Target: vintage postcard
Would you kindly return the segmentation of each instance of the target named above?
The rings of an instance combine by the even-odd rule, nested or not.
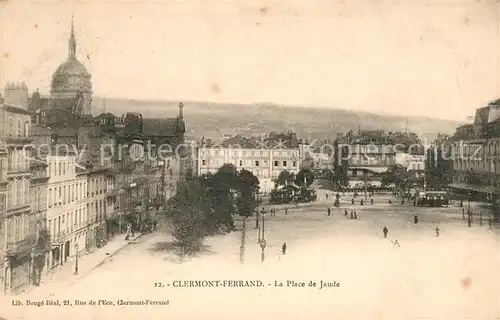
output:
[[[0,320],[35,319],[288,319],[430,319],[500,319],[500,5],[498,1],[404,1],[230,1],[208,0],[180,1],[40,1],[0,0]]]

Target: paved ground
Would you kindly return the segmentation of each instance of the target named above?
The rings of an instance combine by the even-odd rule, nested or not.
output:
[[[277,216],[265,218],[265,236],[267,240],[266,261],[261,263],[254,218],[248,222],[247,246],[244,266],[239,263],[240,232],[206,239],[207,250],[189,261],[180,262],[172,252],[171,240],[165,231],[142,237],[140,242],[126,247],[80,281],[70,286],[39,292],[41,299],[53,292],[52,298],[69,301],[74,307],[32,307],[23,309],[24,319],[39,319],[75,317],[79,319],[107,319],[113,317],[124,317],[128,319],[335,319],[400,319],[421,318],[444,319],[493,319],[499,315],[500,295],[499,273],[500,257],[498,236],[485,225],[481,226],[476,222],[470,229],[461,218],[460,208],[418,209],[405,205],[387,204],[386,199],[377,198],[375,205],[353,206],[361,218],[352,221],[343,215],[344,208],[334,208],[329,218],[326,213],[327,202],[321,195],[316,203],[291,207],[288,216],[278,207]],[[173,280],[230,280],[257,279],[263,282],[265,288],[173,288]],[[169,300],[170,306],[119,307],[105,306],[75,306],[75,299],[87,301],[91,299],[126,300]],[[309,281],[340,281],[340,288],[307,288]],[[274,287],[276,281],[306,282],[306,288],[284,288]],[[21,309],[5,306],[0,313],[19,315]],[[286,241],[288,245],[287,256],[280,255],[281,245]],[[389,228],[388,240],[381,237],[384,224]],[[436,239],[433,228],[438,225],[442,235]],[[420,219],[418,224],[413,224],[412,218],[416,211]],[[390,242],[397,239],[401,247],[394,247]],[[164,287],[155,287],[155,283],[162,283]]]

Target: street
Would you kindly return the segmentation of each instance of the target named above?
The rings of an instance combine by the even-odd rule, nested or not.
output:
[[[386,198],[376,198],[374,205],[367,204],[351,206],[349,197],[342,201],[341,208],[333,208],[333,196],[326,200],[320,192],[319,200],[311,204],[289,205],[288,215],[284,214],[284,205],[274,206],[277,210],[276,216],[265,215],[265,237],[267,242],[265,262],[261,263],[261,249],[257,241],[258,234],[254,216],[248,220],[245,265],[239,264],[240,231],[206,239],[206,250],[183,264],[172,252],[171,238],[165,230],[144,236],[136,243],[130,244],[99,267],[73,285],[55,292],[46,292],[38,299],[50,299],[68,300],[72,307],[12,307],[9,300],[1,310],[8,310],[4,317],[15,320],[21,311],[24,319],[36,319],[76,317],[80,319],[105,319],[125,316],[129,319],[253,319],[260,317],[283,319],[347,318],[352,319],[406,319],[413,318],[458,319],[470,318],[479,319],[494,318],[499,312],[499,241],[495,232],[489,230],[487,220],[481,227],[476,221],[470,229],[460,217],[460,208],[415,208],[409,205],[388,204]],[[172,286],[174,280],[248,280],[262,280],[264,287],[252,288],[181,288]],[[169,306],[75,306],[75,298],[82,301],[95,300],[169,300]],[[345,207],[357,211],[359,218],[354,220],[344,216]],[[331,283],[338,282],[340,286],[319,289],[320,281]],[[283,242],[287,243],[287,255],[280,254]],[[287,287],[287,280],[306,285]],[[387,239],[383,238],[382,229],[386,225],[389,231]],[[419,215],[419,224],[413,224],[413,214]],[[332,215],[327,217],[327,204],[332,208]],[[434,229],[440,227],[440,237],[436,237]],[[399,248],[391,243],[396,240],[401,244]],[[285,287],[275,287],[281,280]],[[308,286],[311,281],[316,282],[316,287]],[[271,206],[265,205],[267,213]]]

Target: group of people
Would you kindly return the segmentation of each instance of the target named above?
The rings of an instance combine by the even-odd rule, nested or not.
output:
[[[270,216],[276,216],[276,208],[271,208],[270,211]],[[260,214],[265,214],[266,212],[265,208],[262,208],[260,212]],[[285,207],[284,210],[285,215],[289,214],[288,213],[288,207]]]

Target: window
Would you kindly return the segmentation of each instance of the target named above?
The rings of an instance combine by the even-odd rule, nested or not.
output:
[[[21,135],[21,120],[18,120],[17,127],[17,136],[20,137]]]
[[[239,166],[242,166],[243,165],[243,161],[241,160],[239,160]]]
[[[27,121],[26,120],[25,125],[24,131],[25,137],[28,137],[30,133],[29,130],[29,122]]]
[[[58,168],[59,166],[58,170],[59,168],[58,172],[59,170],[59,175],[62,175],[62,168],[61,163],[58,163]]]
[[[63,204],[66,204],[67,199],[66,186],[64,186],[63,189]]]
[[[278,161],[274,161],[274,165],[275,167],[279,166],[279,162]]]
[[[15,240],[16,242],[20,240],[20,231],[21,233],[20,225],[21,223],[19,215],[14,218],[15,226]]]
[[[255,162],[255,166],[259,167],[257,166],[259,166],[259,162],[257,159]]]
[[[14,133],[13,119],[11,118],[9,118],[9,136],[12,136]]]
[[[25,214],[23,216],[23,238],[27,236],[28,234],[28,228],[30,225],[31,215]]]
[[[21,194],[21,181],[17,180],[16,183],[16,205],[19,205],[20,204]]]
[[[206,166],[206,160],[202,160],[202,165],[205,166]]]
[[[292,164],[293,167],[296,167],[296,161],[293,161]]]
[[[286,167],[287,165],[287,161],[283,161],[283,166]]]

